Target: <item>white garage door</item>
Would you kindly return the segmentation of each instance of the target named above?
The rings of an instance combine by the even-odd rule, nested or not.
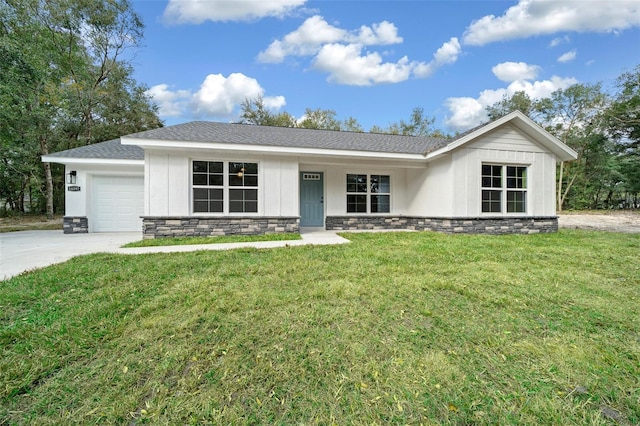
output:
[[[127,176],[94,176],[93,179],[91,216],[89,220],[89,225],[92,232],[107,232],[142,231],[142,221],[140,217],[144,212],[144,188],[143,177]]]

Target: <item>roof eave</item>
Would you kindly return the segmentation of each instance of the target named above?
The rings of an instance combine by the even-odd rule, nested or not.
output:
[[[346,157],[363,158],[377,158],[415,160],[425,160],[425,155],[418,153],[414,154],[410,153],[384,152],[353,150],[346,150],[322,148],[313,148],[244,144],[234,144],[211,142],[178,141],[174,140],[134,139],[123,137],[120,142],[124,145],[136,145],[147,149],[151,148],[166,149],[178,149],[182,150],[189,149],[197,150],[232,151],[250,152],[260,154],[274,154],[308,156]]]
[[[44,155],[40,157],[42,162],[49,162],[62,164],[83,165],[81,164],[94,165],[98,164],[105,165],[121,165],[144,166],[144,159],[137,160],[131,159],[117,159],[95,158],[85,158],[63,157]]]

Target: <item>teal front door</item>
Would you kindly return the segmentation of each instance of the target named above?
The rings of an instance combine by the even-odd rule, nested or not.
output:
[[[324,207],[323,184],[323,173],[315,172],[300,172],[300,227],[324,227]]]

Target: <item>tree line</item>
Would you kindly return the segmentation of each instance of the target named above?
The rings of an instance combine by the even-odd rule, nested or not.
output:
[[[132,62],[136,50],[142,41],[143,23],[127,0],[4,0],[0,4],[0,201],[0,213],[31,212],[52,214],[63,209],[64,184],[60,166],[41,162],[40,155],[116,138],[124,134],[160,127],[162,123],[157,114],[157,108],[145,93],[147,88],[134,80]]]

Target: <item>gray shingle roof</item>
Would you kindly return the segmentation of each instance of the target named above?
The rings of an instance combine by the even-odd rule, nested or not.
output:
[[[254,125],[196,121],[127,135],[127,139],[141,139],[220,143],[299,148],[307,148],[356,151],[413,154],[425,154],[446,145],[447,140],[442,138],[434,138],[380,134],[293,128],[275,127]]]
[[[55,153],[49,154],[48,157],[69,158],[96,159],[138,160],[144,160],[144,153],[143,149],[137,146],[129,145],[122,145],[120,139],[115,139],[107,141],[71,149]]]
[[[125,136],[131,140],[139,139],[196,142],[203,142],[283,147],[391,153],[410,154],[426,154],[447,144],[448,139],[367,133],[291,128],[197,121],[145,131]],[[122,145],[120,139],[108,141],[67,150],[47,155],[51,157],[64,158],[98,159],[144,160],[144,150],[137,145]]]

